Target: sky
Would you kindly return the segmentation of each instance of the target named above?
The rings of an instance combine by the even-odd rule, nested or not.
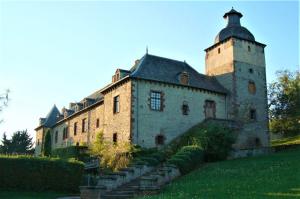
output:
[[[184,60],[200,72],[204,74],[205,56],[204,49],[212,45],[216,35],[227,24],[222,15],[233,7],[244,15],[241,21],[242,26],[251,31],[257,41],[267,45],[265,51],[268,82],[275,81],[275,71],[289,69],[293,71],[299,69],[299,1],[270,1],[262,2],[258,1],[248,2],[235,1],[231,2],[216,1],[208,2],[201,1],[181,2],[133,2],[65,1],[0,1],[0,94],[9,88],[9,105],[0,114],[0,119],[4,120],[0,125],[0,140],[5,131],[9,137],[16,131],[27,129],[31,136],[35,137],[34,128],[38,126],[39,117],[45,117],[54,104],[60,109],[72,102],[79,101],[88,95],[110,83],[113,74],[117,68],[128,69],[133,65],[135,60],[141,58],[146,52],[146,46],[151,54],[183,61]]]

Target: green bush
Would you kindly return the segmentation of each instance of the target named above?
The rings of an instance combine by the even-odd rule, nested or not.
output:
[[[70,147],[60,148],[59,148],[52,150],[51,155],[53,157],[58,157],[64,159],[75,158],[76,160],[85,161],[89,158],[89,154],[86,153],[87,147],[85,146],[68,146]]]
[[[204,158],[204,153],[202,149],[198,146],[197,146],[191,145],[193,146],[187,146],[183,147],[174,155],[166,162],[169,164],[173,164],[177,166],[182,174],[185,174],[197,167],[199,164],[203,162]]]
[[[78,187],[81,181],[83,172],[83,163],[74,160],[72,161],[64,161],[56,158],[52,158],[40,157],[39,158],[27,156],[0,156],[0,189],[4,189],[6,190],[10,189],[14,190],[35,191],[47,191],[70,192],[78,192]]]
[[[156,159],[152,157],[144,157],[142,158],[141,159],[141,160],[147,162],[145,163],[149,163],[147,164],[151,166],[156,166],[160,163],[159,160]]]

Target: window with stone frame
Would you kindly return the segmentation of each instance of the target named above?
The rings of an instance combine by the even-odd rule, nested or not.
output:
[[[115,96],[113,99],[113,113],[119,113],[120,109],[120,96],[118,95],[119,96]]]
[[[55,143],[59,142],[58,141],[58,131],[56,131],[55,134]]]
[[[254,81],[249,81],[248,84],[248,92],[251,94],[255,94],[256,92],[256,86]]]
[[[63,140],[67,139],[68,137],[68,127],[64,127],[63,130]]]
[[[189,107],[187,102],[185,100],[182,105],[182,114],[184,115],[188,115],[189,113]]]
[[[99,128],[100,124],[100,121],[98,117],[96,120],[96,128]]]
[[[164,135],[158,135],[155,137],[155,141],[156,145],[164,145],[165,141],[165,139]]]
[[[74,136],[78,135],[77,134],[77,122],[75,122],[73,128]]]
[[[250,109],[249,116],[251,121],[252,120],[256,120],[257,116],[256,115],[256,109],[252,109],[254,108]]]
[[[115,145],[118,141],[118,135],[119,134],[115,133],[113,135],[113,142]]]
[[[190,84],[189,83],[189,76],[187,72],[183,71],[180,75],[180,83],[186,85]]]
[[[215,101],[211,100],[207,100],[205,101],[204,110],[205,114],[205,118],[216,118],[216,105]]]
[[[87,119],[85,118],[83,119],[82,120],[82,132],[86,132],[87,130]]]
[[[38,147],[40,144],[40,140],[38,138],[37,143]]]
[[[151,91],[150,94],[150,106],[151,110],[162,111],[162,92],[158,91]]]

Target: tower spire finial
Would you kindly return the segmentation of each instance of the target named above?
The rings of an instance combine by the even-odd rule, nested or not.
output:
[[[148,44],[146,47],[146,54],[148,54]]]

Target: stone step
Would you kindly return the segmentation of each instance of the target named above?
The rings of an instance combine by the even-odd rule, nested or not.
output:
[[[130,194],[106,194],[101,197],[104,199],[127,199],[132,198],[134,197],[133,193],[132,195]]]

